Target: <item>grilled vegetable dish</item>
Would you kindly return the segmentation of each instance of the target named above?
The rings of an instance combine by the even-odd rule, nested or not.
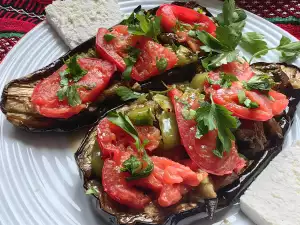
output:
[[[33,73],[26,77],[11,81],[4,89],[1,101],[1,108],[9,121],[15,125],[31,131],[57,130],[68,131],[92,124],[106,111],[120,104],[119,98],[114,98],[118,93],[118,89],[120,85],[138,89],[143,85],[143,91],[147,90],[149,85],[154,85],[155,79],[150,79],[156,76],[161,77],[155,80],[165,80],[169,76],[176,76],[182,72],[186,72],[184,66],[197,61],[198,57],[206,53],[200,49],[201,41],[188,35],[189,30],[206,31],[213,35],[216,29],[216,24],[208,17],[212,15],[195,3],[176,3],[163,5],[158,8],[148,11],[144,11],[139,7],[125,20],[110,29],[99,28],[97,36],[79,46],[51,64]],[[193,71],[193,66],[189,68]]]
[[[101,209],[116,217],[118,222],[122,224],[144,223],[159,224],[171,221],[175,223],[187,216],[204,211],[210,206],[214,206],[219,201],[218,209],[226,206],[239,196],[241,192],[274,155],[280,151],[284,134],[291,121],[296,106],[299,100],[299,91],[293,88],[285,71],[290,71],[289,76],[293,77],[300,72],[296,67],[277,64],[255,64],[250,67],[248,63],[235,61],[224,65],[215,70],[196,74],[190,82],[171,85],[163,92],[151,92],[137,96],[137,101],[110,112],[88,133],[76,154],[76,160],[82,172],[87,193],[92,194],[99,200]],[[216,208],[212,207],[208,213],[212,214]]]

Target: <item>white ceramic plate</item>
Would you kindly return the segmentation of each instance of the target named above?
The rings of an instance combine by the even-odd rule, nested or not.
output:
[[[98,225],[104,223],[98,215],[93,211],[94,207],[89,199],[84,193],[76,164],[73,155],[80,143],[85,131],[67,134],[59,133],[30,133],[17,129],[7,122],[4,115],[0,112],[0,216],[0,222],[4,225],[50,225],[54,224],[65,225]],[[26,35],[22,39],[10,52],[0,66],[0,90],[2,90],[5,84],[12,79],[18,78],[45,66],[64,54],[68,49],[47,23],[43,22]],[[269,46],[277,46],[282,34],[295,41],[295,38],[278,27],[255,15],[248,13],[247,25],[244,32],[253,31],[264,34]],[[218,214],[214,220],[216,224],[248,225],[252,224],[239,210],[238,205]],[[158,0],[131,1],[121,0],[119,3],[123,13],[129,13],[140,3],[145,8],[153,8],[164,1]],[[285,144],[290,145],[292,141],[300,138],[299,120],[300,110],[297,110],[297,121],[293,126],[293,131],[287,135]],[[214,0],[207,1],[203,0],[200,4],[207,7],[214,14],[219,13],[222,3]],[[261,60],[276,62],[279,58],[271,52]],[[179,224],[199,223],[195,222],[197,217]],[[211,224],[214,222],[208,221],[200,224]],[[294,64],[300,66],[299,58]]]

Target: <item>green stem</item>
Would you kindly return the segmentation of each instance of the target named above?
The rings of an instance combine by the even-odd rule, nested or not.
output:
[[[270,48],[259,51],[254,54],[253,55],[250,60],[249,63],[250,65],[252,61],[255,57],[256,59],[256,56],[266,51],[267,51],[267,52],[271,50],[275,50],[276,48],[275,46],[274,48]]]

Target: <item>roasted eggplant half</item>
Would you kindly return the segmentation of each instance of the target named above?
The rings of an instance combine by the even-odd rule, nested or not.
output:
[[[216,94],[210,87],[214,85],[221,85],[218,90],[225,91],[232,88],[238,88],[237,83],[223,84],[215,82],[215,77],[203,72],[194,76],[190,83],[172,85],[164,92],[149,92],[142,98],[128,105],[119,107],[114,111],[100,117],[100,123],[89,131],[75,154],[75,158],[80,170],[84,185],[87,194],[92,194],[97,202],[97,207],[101,215],[108,217],[112,224],[175,224],[187,217],[202,213],[211,218],[217,209],[222,209],[237,201],[243,192],[267,165],[282,149],[283,137],[292,123],[295,110],[300,98],[300,91],[289,80],[300,72],[299,68],[287,65],[277,64],[256,63],[251,66],[255,73],[254,78],[243,87],[246,93],[256,76],[265,75],[277,81],[273,85],[273,89],[268,92],[258,92],[257,88],[254,93],[260,93],[261,97],[278,103],[284,98],[277,98],[272,92],[278,93],[281,97],[285,96],[287,105],[274,115],[259,121],[261,117],[253,118],[239,118],[239,125],[231,131],[235,137],[236,153],[232,148],[229,154],[235,156],[235,165],[217,170],[218,162],[223,160],[227,153],[220,153],[214,152],[213,167],[200,163],[207,159],[197,160],[189,150],[195,147],[191,140],[197,138],[197,133],[195,129],[203,128],[204,119],[201,115],[205,111],[192,108],[194,103],[202,108],[207,107],[217,101]],[[117,122],[121,118],[113,119],[117,115],[122,115],[128,119],[138,131],[139,126],[151,126],[160,130],[160,138],[154,150],[148,151],[147,144],[153,146],[153,139],[155,135],[148,130],[149,141],[144,145],[148,155],[156,166],[154,157],[164,157],[183,164],[199,173],[207,172],[208,176],[197,185],[189,189],[188,193],[183,194],[182,198],[165,207],[156,195],[151,195],[149,190],[150,183],[145,190],[138,182],[129,187],[137,188],[145,194],[151,197],[151,202],[142,209],[133,209],[132,204],[114,197],[109,190],[106,181],[108,174],[105,160],[111,160],[115,152],[108,154],[108,145],[103,144],[103,137],[108,134],[100,124],[107,120],[123,129],[123,125]],[[126,173],[124,182],[132,182],[127,178],[135,175],[132,171],[123,169],[128,165],[123,163],[116,169],[117,173]],[[195,120],[187,129],[183,129],[183,122]],[[244,99],[239,104],[244,106],[249,105],[249,110],[255,110],[256,105],[252,108]],[[190,164],[184,164],[188,159],[196,164],[196,169]],[[202,148],[215,141],[202,142]],[[119,139],[114,139],[112,145],[120,144]],[[209,138],[200,134],[199,140]],[[175,126],[171,130],[166,128],[166,124],[170,127]],[[222,121],[223,125],[227,119],[223,117]],[[129,149],[121,148],[125,153]],[[284,84],[286,89],[279,88]],[[228,110],[223,102],[224,110]],[[170,120],[164,124],[164,119]],[[104,167],[107,171],[102,174]],[[267,93],[275,98],[268,97]],[[117,182],[115,178],[110,181]],[[249,100],[251,95],[247,93]],[[143,140],[138,132],[140,140]],[[279,70],[284,67],[284,71]],[[144,177],[144,181],[148,179]]]
[[[145,40],[141,38],[134,42],[129,38],[132,41],[122,49],[115,49],[111,50],[114,41],[118,41],[118,36],[123,32],[128,33],[127,26],[129,18],[110,30],[100,28],[97,37],[89,40],[72,50],[68,52],[63,56],[47,66],[24,77],[9,82],[4,88],[1,99],[1,109],[11,123],[18,127],[23,128],[29,131],[71,131],[94,123],[102,115],[109,110],[121,104],[116,92],[119,86],[126,86],[133,89],[137,88],[141,91],[147,91],[150,87],[156,89],[162,88],[161,81],[169,84],[169,80],[179,75],[186,80],[181,74],[188,76],[196,71],[193,63],[198,60],[199,56],[198,52],[193,52],[187,43],[180,41],[176,35],[171,32],[162,32],[151,37],[154,41]],[[77,85],[82,81],[76,82],[77,76],[84,72],[84,67],[78,60],[81,58],[99,58],[99,57],[113,64],[117,67],[118,71],[112,74],[104,89],[91,99],[87,99],[84,103],[80,88],[87,92],[95,90],[90,84],[86,85]],[[33,100],[33,94],[36,93],[37,85],[50,78],[55,73],[60,79],[59,89],[53,95],[50,99],[45,100],[45,96],[48,96],[53,87],[45,88],[38,88],[43,91],[38,95],[37,101]],[[193,2],[185,3],[175,2],[168,7],[183,7],[196,13],[196,9],[200,9],[202,14],[207,14],[207,18],[212,16],[206,9]],[[151,51],[164,56],[165,52],[168,56],[162,57],[156,60],[156,65],[149,68],[153,63],[145,58],[145,49],[155,47],[157,51]],[[70,114],[57,115],[65,101],[74,108],[79,106],[78,100],[84,104],[81,109]],[[157,11],[158,7],[145,12],[139,8],[134,11],[140,11],[151,22]],[[121,50],[126,52],[126,57],[120,53],[124,58],[120,60],[111,56]],[[139,64],[139,60],[133,55],[138,52],[141,54],[137,57],[142,57],[146,64]],[[131,81],[127,81],[123,79],[128,70],[131,77]],[[61,70],[65,63],[67,66],[67,70]],[[72,65],[72,57],[77,59],[77,66],[76,59]],[[59,98],[52,104],[53,98]],[[132,46],[136,44],[138,47],[134,49]],[[131,18],[136,20],[133,13]],[[67,79],[67,84],[62,80]],[[136,64],[133,63],[138,60]],[[153,74],[158,76],[154,77]]]

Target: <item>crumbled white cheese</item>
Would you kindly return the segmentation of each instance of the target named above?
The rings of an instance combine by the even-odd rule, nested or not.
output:
[[[259,225],[300,225],[300,147],[291,147],[283,151],[273,160],[270,163],[256,179],[241,198],[241,209],[249,218]]]
[[[117,0],[67,0],[63,1],[57,0],[51,4],[46,7],[46,16],[47,20],[53,28],[54,28],[64,41],[70,48],[74,48],[83,42],[96,35],[98,28],[103,27],[108,28],[119,23],[122,19],[122,14],[119,6]]]

